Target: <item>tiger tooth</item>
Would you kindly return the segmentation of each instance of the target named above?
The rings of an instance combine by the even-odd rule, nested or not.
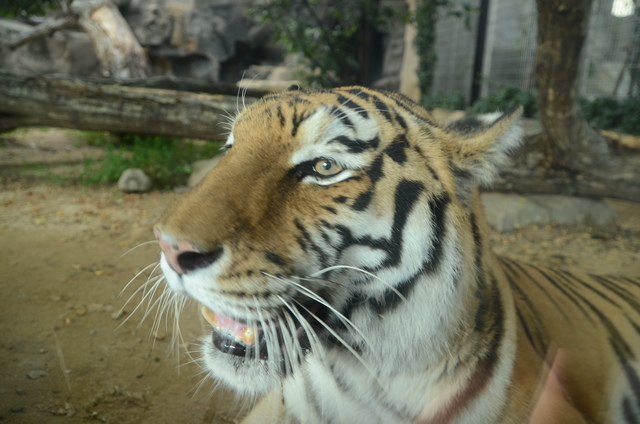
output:
[[[201,308],[201,312],[203,316],[208,323],[215,328],[219,328],[219,325],[217,317],[214,312],[210,310],[210,309],[203,305]]]
[[[225,330],[237,342],[241,342],[248,346],[253,346],[256,339],[256,332],[255,328],[247,326],[241,326],[237,325],[228,327],[224,325],[225,319],[221,325],[221,323],[217,315],[210,309],[203,305],[201,308],[201,312],[206,321],[214,328],[217,330]]]
[[[255,330],[251,327],[246,327],[243,332],[242,337],[242,341],[248,346],[253,346],[256,337],[255,334]]]

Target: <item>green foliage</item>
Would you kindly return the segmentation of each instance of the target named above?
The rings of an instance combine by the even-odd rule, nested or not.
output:
[[[4,17],[8,18],[26,16],[44,16],[49,10],[58,6],[60,2],[59,0],[2,0],[0,3],[0,17]]]
[[[116,137],[112,134],[108,132],[104,131],[82,131],[83,138],[86,145],[97,147],[106,147],[111,145],[115,142],[117,142]]]
[[[632,97],[622,100],[607,97],[603,98],[597,98],[591,101],[584,98],[580,100],[583,113],[588,123],[596,128],[614,131],[627,134],[640,135],[640,98]],[[513,86],[505,86],[496,94],[479,99],[468,111],[474,114],[489,113],[501,110],[507,110],[518,105],[523,105],[525,116],[532,117],[537,116],[537,105],[535,95],[521,90]]]
[[[475,114],[489,113],[508,110],[521,105],[524,107],[524,115],[531,118],[537,114],[537,105],[535,95],[529,92],[524,91],[514,86],[504,86],[497,94],[484,97],[475,102],[469,110],[470,113]]]
[[[425,98],[429,96],[433,80],[437,56],[435,51],[436,33],[436,28],[438,8],[448,1],[441,0],[418,0],[414,19],[417,32],[414,42],[419,58],[419,63],[417,73],[422,97]]]
[[[581,99],[581,104],[584,116],[589,123],[599,129],[613,130],[619,132],[629,134],[640,135],[640,98],[634,97],[630,97],[624,100],[618,100],[611,98],[599,98],[589,101],[585,99]]]
[[[154,186],[161,189],[168,189],[185,183],[192,170],[191,163],[197,160],[214,156],[219,150],[220,145],[215,143],[198,143],[175,138],[151,136],[125,135],[120,138],[118,143],[108,143],[105,148],[107,155],[100,161],[86,161],[84,169],[81,175],[81,181],[85,184],[104,184],[116,182],[124,170],[128,168],[140,168],[151,178]],[[103,138],[98,142],[104,142]]]
[[[433,95],[427,96],[423,96],[421,100],[421,105],[428,109],[440,108],[450,110],[461,110],[465,109],[466,104],[465,99],[463,95],[458,93],[448,94],[440,91]]]
[[[302,55],[304,66],[311,71],[303,77],[308,85],[326,87],[354,84],[364,84],[360,60],[363,54],[363,49],[369,48],[363,40],[367,37],[366,30],[384,24],[394,13],[394,8],[381,4],[381,0],[352,0],[346,1],[324,0],[256,0],[249,10],[249,14],[272,26],[276,42],[282,46],[287,53],[298,53]]]
[[[464,2],[456,7],[453,1],[449,0],[418,0],[415,13],[413,19],[417,32],[414,43],[419,57],[418,75],[419,85],[423,98],[428,98],[422,101],[428,103],[433,80],[437,56],[435,51],[436,35],[436,26],[438,18],[442,16],[450,16],[463,19],[468,30],[471,26],[471,19],[478,10],[468,2]]]

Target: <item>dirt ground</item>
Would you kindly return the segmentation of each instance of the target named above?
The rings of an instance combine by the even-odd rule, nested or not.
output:
[[[59,186],[55,175],[77,172],[82,157],[99,156],[99,151],[81,145],[73,132],[52,131],[24,132],[5,137],[0,144],[0,319],[0,422],[13,423],[227,423],[236,422],[243,410],[235,397],[206,378],[197,362],[198,338],[207,331],[195,304],[188,304],[181,315],[179,338],[171,314],[157,315],[158,308],[143,306],[136,310],[142,295],[134,293],[145,281],[149,272],[146,267],[157,262],[159,250],[152,240],[151,225],[175,194],[167,192],[153,192],[143,195],[123,194],[111,187]],[[553,225],[526,228],[492,237],[496,250],[506,255],[531,262],[593,272],[634,276],[640,275],[640,203],[609,201],[619,214],[618,228],[558,227]]]

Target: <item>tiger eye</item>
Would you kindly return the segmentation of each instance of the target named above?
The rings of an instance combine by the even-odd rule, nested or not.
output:
[[[314,168],[315,172],[321,176],[332,176],[337,174],[343,170],[342,167],[330,159],[321,159],[314,164]]]

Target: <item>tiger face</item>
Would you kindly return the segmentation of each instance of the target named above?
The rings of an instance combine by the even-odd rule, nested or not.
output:
[[[482,243],[473,235],[476,230],[473,191],[478,184],[491,182],[510,150],[520,144],[521,132],[517,122],[521,111],[461,122],[449,127],[438,126],[425,110],[403,97],[354,86],[328,91],[288,92],[267,97],[246,108],[235,118],[222,161],[202,182],[170,206],[153,229],[162,249],[161,266],[170,288],[198,301],[213,330],[203,342],[203,357],[210,374],[242,393],[258,395],[280,387],[293,416],[308,417],[312,413],[327,419],[337,412],[341,422],[411,422],[420,412],[427,396],[440,398],[443,404],[449,401],[446,393],[438,393],[423,374],[430,366],[445,370],[451,350],[464,343],[463,358],[490,349],[508,349],[502,338],[490,346],[486,342],[468,343],[478,325],[479,298],[476,280],[484,265],[478,258]],[[355,385],[362,391],[349,406],[338,394]],[[509,363],[495,363],[496,373],[508,377]],[[303,409],[309,398],[318,398],[316,413]],[[461,361],[459,371],[473,367]],[[461,377],[451,377],[452,388]]]

